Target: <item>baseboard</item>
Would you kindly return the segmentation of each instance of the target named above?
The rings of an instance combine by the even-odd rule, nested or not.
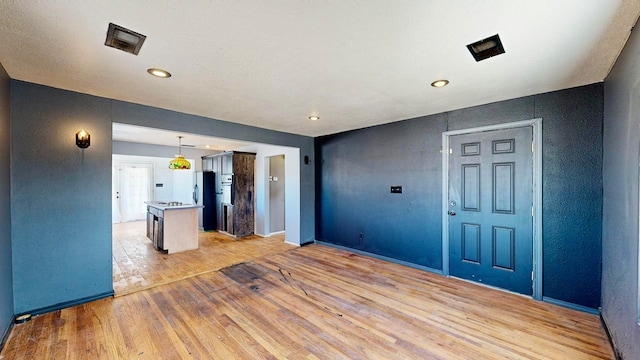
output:
[[[583,312],[589,313],[595,315],[599,315],[600,313],[599,309],[595,309],[577,304],[564,301],[548,297],[543,296],[542,301],[545,302],[564,307]]]
[[[266,235],[264,234],[255,233],[253,234],[262,237],[270,237],[276,235],[284,234],[287,232],[283,230],[284,231],[273,232]]]
[[[347,251],[352,252],[357,254],[374,258],[390,262],[409,267],[441,275],[443,274],[442,270],[435,269],[421,265],[416,264],[373,253],[368,252],[347,247],[326,242],[318,240],[315,240],[315,243],[325,246]]]
[[[613,351],[617,360],[623,360],[623,358],[617,347],[609,330],[609,328],[606,321],[603,316],[602,312],[600,312],[599,317],[602,325],[604,329],[610,344]]]
[[[0,339],[0,352],[2,351],[11,332],[13,327],[14,323],[15,316],[10,319],[10,322],[7,327],[6,330]]]
[[[111,291],[99,294],[70,301],[64,302],[41,308],[26,311],[16,315],[19,316],[25,314],[30,314],[34,316],[43,314],[82,304],[101,299],[114,296],[114,292],[112,289]]]
[[[308,245],[316,243],[315,235],[306,239],[301,239],[300,244],[302,246]]]

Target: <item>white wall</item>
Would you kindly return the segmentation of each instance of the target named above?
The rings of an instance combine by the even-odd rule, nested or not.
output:
[[[113,154],[112,159],[113,167],[116,169],[126,164],[152,164],[153,168],[152,191],[152,200],[159,201],[179,201],[185,203],[191,203],[194,177],[194,165],[198,163],[193,159],[187,159],[192,165],[192,170],[170,170],[167,165],[172,158],[141,156]],[[115,195],[112,199],[114,207],[113,213],[116,214],[117,210],[117,205]],[[113,216],[113,222],[119,222],[119,216]]]
[[[112,154],[138,156],[142,157],[169,158],[170,156],[172,159],[176,152],[176,147],[127,142],[117,141],[112,141]],[[195,171],[202,171],[202,164],[201,157],[204,156],[220,153],[220,151],[214,150],[202,150],[186,147],[182,147],[181,152],[192,164],[192,169]],[[197,161],[193,161],[189,159],[197,159]],[[162,165],[162,167],[167,167],[167,165]]]

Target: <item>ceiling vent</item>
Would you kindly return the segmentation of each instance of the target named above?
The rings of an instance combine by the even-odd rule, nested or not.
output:
[[[477,62],[497,55],[505,53],[505,51],[498,34],[487,38],[468,45],[467,46],[472,55]]]
[[[111,47],[136,55],[138,54],[146,38],[146,36],[117,25],[110,23],[108,29],[105,45]]]

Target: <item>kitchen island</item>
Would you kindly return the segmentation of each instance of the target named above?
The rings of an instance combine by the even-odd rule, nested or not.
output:
[[[204,207],[201,205],[186,204],[175,202],[150,201],[145,203],[147,206],[147,237],[153,242],[154,248],[170,254],[190,250],[198,249],[198,216],[197,209]]]

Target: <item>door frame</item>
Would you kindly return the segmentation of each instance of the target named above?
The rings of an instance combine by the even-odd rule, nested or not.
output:
[[[449,276],[450,267],[449,260],[450,253],[448,204],[449,200],[449,157],[451,149],[449,147],[451,136],[523,127],[532,127],[533,133],[533,148],[532,152],[533,160],[533,252],[532,297],[537,300],[542,300],[543,258],[542,223],[542,150],[543,145],[542,138],[542,118],[535,119],[457,130],[447,131],[442,133],[442,231],[442,271],[444,276]]]

